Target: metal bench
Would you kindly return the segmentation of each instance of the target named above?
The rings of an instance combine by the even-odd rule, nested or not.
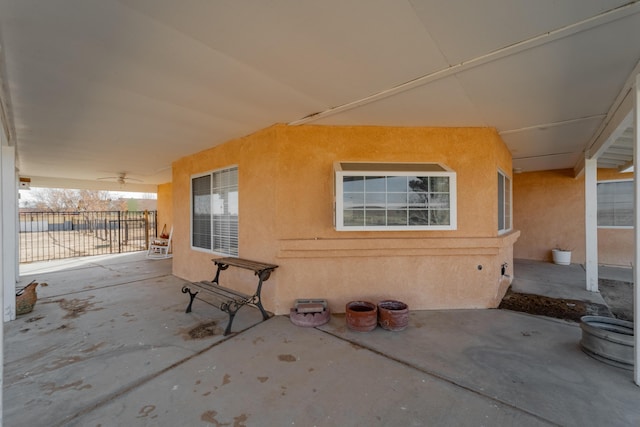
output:
[[[225,336],[230,333],[234,317],[238,310],[245,305],[249,305],[259,309],[263,317],[266,321],[269,317],[262,304],[261,297],[262,284],[269,279],[270,275],[278,266],[240,258],[230,258],[211,259],[217,267],[215,278],[211,282],[207,281],[195,282],[190,286],[183,286],[182,293],[189,293],[190,299],[189,303],[186,309],[186,313],[192,312],[192,304],[197,294],[202,290],[213,297],[217,304],[212,304],[229,315],[229,321],[224,333]],[[258,276],[258,284],[254,294],[248,295],[219,285],[220,272],[229,268],[231,266],[254,271],[255,275]],[[191,286],[199,289],[192,293]]]

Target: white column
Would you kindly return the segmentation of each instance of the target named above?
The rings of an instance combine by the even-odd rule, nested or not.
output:
[[[636,385],[640,386],[640,335],[638,325],[640,318],[640,293],[638,289],[639,277],[638,268],[640,265],[640,184],[638,181],[638,175],[640,172],[640,163],[638,159],[640,151],[640,73],[635,77],[635,84],[632,91],[634,99],[633,121],[634,133],[634,213],[635,220],[634,225],[634,247],[635,249],[633,267],[634,297],[634,354],[635,358],[634,379]]]
[[[16,280],[16,259],[17,233],[16,212],[18,207],[16,194],[17,188],[15,162],[15,147],[2,145],[1,176],[2,180],[0,190],[0,196],[2,200],[2,218],[1,222],[2,232],[2,262],[3,314],[4,321],[15,320],[16,314],[15,296]]]
[[[14,271],[11,264],[7,265],[7,255],[8,249],[4,243],[4,233],[2,221],[0,219],[0,277],[2,280],[3,285],[0,291],[0,307],[4,307],[4,274],[7,269]],[[2,400],[3,399],[4,375],[4,329],[2,326],[0,329],[0,427],[3,423],[3,415],[4,408]],[[5,162],[4,158],[6,154],[4,149],[6,145],[6,139],[3,127],[1,127],[2,123],[0,120],[0,178],[4,179],[4,168]],[[4,214],[4,202],[5,196],[0,185],[0,215]],[[15,283],[14,285],[14,299],[15,297]]]
[[[585,230],[586,242],[585,246],[586,250],[586,290],[593,292],[598,292],[598,248],[597,207],[597,158],[585,159]]]

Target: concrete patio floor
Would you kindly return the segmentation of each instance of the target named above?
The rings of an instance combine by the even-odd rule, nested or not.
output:
[[[579,350],[580,328],[574,323],[502,310],[411,311],[409,328],[399,333],[378,329],[368,333],[349,332],[341,315],[333,315],[329,324],[313,329],[295,327],[286,316],[276,316],[263,323],[257,310],[245,308],[237,314],[233,329],[237,334],[224,338],[220,331],[226,324],[226,314],[196,300],[193,314],[183,313],[188,298],[179,291],[185,282],[171,275],[171,260],[150,261],[140,253],[70,261],[23,266],[22,285],[33,279],[50,285],[38,289],[39,299],[33,312],[5,325],[4,426],[272,426],[295,425],[310,426],[515,425],[619,426],[640,425],[640,389],[632,381],[632,373],[594,360]],[[189,331],[215,320],[214,335],[198,339],[191,338]]]

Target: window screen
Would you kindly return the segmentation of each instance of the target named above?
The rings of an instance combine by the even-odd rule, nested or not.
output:
[[[228,169],[219,170],[203,176],[192,178],[192,246],[227,255],[238,256],[238,170],[236,166]]]
[[[511,230],[512,226],[512,216],[511,197],[512,191],[511,182],[509,178],[501,172],[498,172],[497,179],[498,177],[498,204],[497,208],[498,216],[498,232],[505,232]]]
[[[621,181],[599,182],[597,185],[597,216],[598,226],[603,227],[632,227],[634,222],[633,195],[633,180]]]

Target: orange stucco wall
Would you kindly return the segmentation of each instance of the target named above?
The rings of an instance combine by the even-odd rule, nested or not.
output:
[[[599,229],[598,234],[598,250],[599,264],[628,267],[632,267],[634,250],[633,230],[623,229]]]
[[[172,184],[170,183],[158,185],[157,192],[158,225],[158,232],[160,233],[165,223],[168,231],[173,224],[173,203]]]
[[[239,178],[239,241],[241,257],[274,263],[280,266],[264,286],[266,308],[279,314],[287,313],[296,298],[327,298],[334,312],[343,312],[346,302],[356,299],[375,301],[390,298],[406,301],[412,309],[493,307],[498,304],[508,284],[508,280],[500,277],[500,265],[505,262],[512,266],[512,247],[519,234],[515,232],[499,237],[497,231],[497,170],[511,172],[511,156],[495,130],[490,128],[422,128],[299,126],[276,125],[264,130],[179,160],[173,164],[173,189],[176,236],[174,243],[174,274],[189,280],[201,280],[213,275],[212,254],[190,248],[190,181],[192,175],[238,164]],[[334,161],[435,162],[444,164],[457,173],[458,222],[456,231],[339,232],[333,227],[333,165]],[[256,286],[251,273],[229,269],[223,273],[225,281],[242,290]]]
[[[513,181],[513,196],[514,226],[522,233],[514,249],[514,258],[551,261],[551,248],[559,246],[572,249],[572,263],[585,263],[585,215],[584,176],[574,179],[573,170],[557,170],[515,174]],[[633,256],[633,231],[628,229],[598,229],[599,263],[604,264],[629,266]],[[633,174],[622,174],[610,169],[599,169],[598,174],[598,181],[625,179],[631,179]]]

